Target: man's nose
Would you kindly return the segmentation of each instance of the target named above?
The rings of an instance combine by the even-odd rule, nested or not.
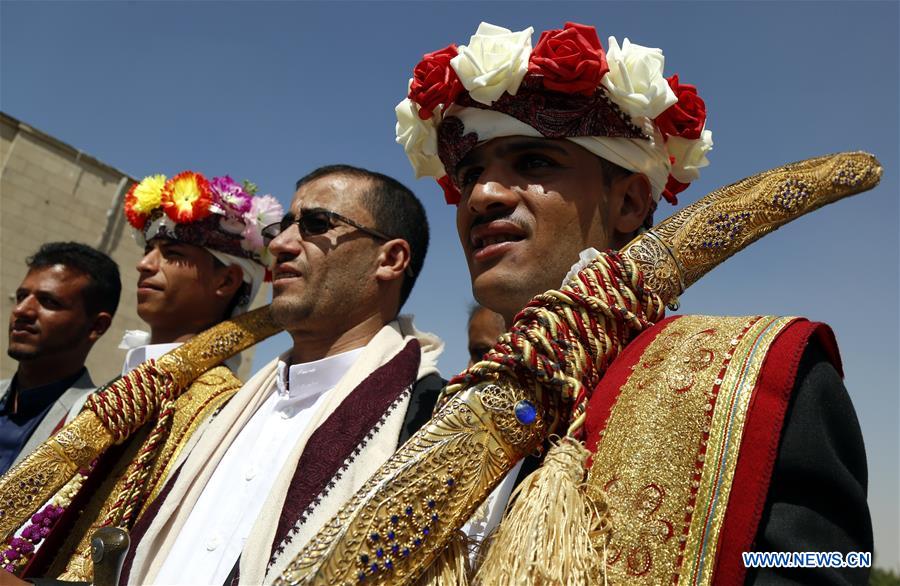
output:
[[[268,249],[273,259],[283,259],[286,257],[294,258],[299,254],[300,246],[299,230],[296,223],[292,223],[288,228],[282,231],[274,238],[269,242]]]
[[[468,198],[466,204],[471,212],[478,215],[496,213],[502,210],[515,208],[519,200],[519,194],[517,189],[513,188],[514,182],[511,176],[498,166],[489,166],[481,173]]]
[[[34,295],[28,295],[17,303],[13,309],[12,315],[17,319],[33,319],[36,314],[38,306],[37,300]]]
[[[159,262],[159,251],[157,248],[153,248],[144,255],[137,263],[136,268],[139,273],[153,273],[158,270]]]

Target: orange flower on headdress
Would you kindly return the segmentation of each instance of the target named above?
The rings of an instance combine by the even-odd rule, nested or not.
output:
[[[172,220],[178,223],[194,222],[209,216],[211,212],[210,207],[212,196],[208,181],[203,175],[189,171],[184,171],[167,181],[162,191],[161,202],[165,212]]]
[[[159,174],[146,177],[141,181],[133,185],[126,196],[124,206],[126,216],[130,224],[138,230],[142,230],[152,210],[160,206],[162,193],[167,179],[164,175]]]

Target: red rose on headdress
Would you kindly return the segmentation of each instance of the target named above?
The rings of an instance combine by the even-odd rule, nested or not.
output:
[[[677,194],[685,190],[690,185],[688,184],[682,183],[676,180],[673,176],[669,175],[666,185],[661,195],[668,202],[673,205],[677,205],[678,202],[677,198]]]
[[[461,200],[461,194],[459,190],[448,175],[444,175],[436,181],[444,191],[445,199],[446,203],[450,205],[458,205]]]
[[[706,107],[704,101],[698,96],[696,87],[692,85],[680,85],[677,74],[668,79],[669,86],[678,98],[678,102],[661,113],[655,120],[656,124],[665,136],[676,136],[694,140],[700,138],[706,119]]]
[[[566,23],[563,30],[551,30],[543,32],[530,57],[529,72],[544,75],[543,85],[548,89],[568,93],[580,93],[591,95],[598,86],[602,78],[609,70],[604,51],[594,27],[575,23]]]
[[[458,53],[455,45],[451,45],[443,49],[424,55],[423,60],[414,68],[414,77],[410,87],[408,98],[419,105],[419,115],[421,119],[426,120],[431,118],[435,109],[442,104],[449,104],[465,90],[456,72],[449,63]]]

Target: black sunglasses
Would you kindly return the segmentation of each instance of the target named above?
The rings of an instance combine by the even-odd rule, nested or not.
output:
[[[264,244],[267,247],[278,236],[296,223],[302,236],[305,237],[325,234],[334,227],[336,222],[342,222],[360,230],[375,238],[387,241],[395,238],[375,229],[364,226],[359,223],[336,212],[321,208],[314,208],[306,210],[301,210],[299,218],[290,213],[285,214],[281,221],[264,227],[261,232]],[[405,270],[409,277],[413,275],[412,267],[408,265]]]
[[[319,208],[302,210],[298,218],[289,213],[284,215],[280,222],[271,224],[263,228],[261,233],[266,246],[280,234],[290,228],[291,224],[297,224],[302,236],[306,237],[324,234],[333,228],[336,222],[342,222],[358,229],[376,238],[387,241],[393,238],[377,230],[362,225],[353,220],[333,211]]]

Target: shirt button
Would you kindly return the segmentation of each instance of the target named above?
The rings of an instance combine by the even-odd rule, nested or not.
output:
[[[206,545],[206,549],[211,552],[217,549],[221,544],[221,540],[218,536],[214,536],[209,539]]]

